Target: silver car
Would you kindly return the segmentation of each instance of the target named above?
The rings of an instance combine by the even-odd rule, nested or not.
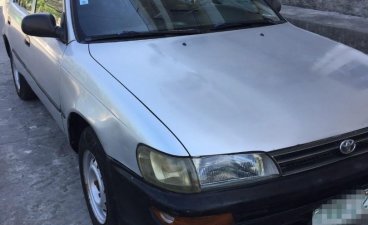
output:
[[[300,29],[285,21],[279,13],[281,6],[277,0],[23,0],[7,0],[4,9],[6,24],[3,31],[5,46],[11,62],[16,91],[22,100],[40,99],[67,136],[71,146],[79,155],[81,180],[88,208],[94,225],[240,225],[263,224],[269,225],[302,224],[311,222],[313,210],[323,202],[348,190],[364,188],[368,183],[368,56],[344,45]]]

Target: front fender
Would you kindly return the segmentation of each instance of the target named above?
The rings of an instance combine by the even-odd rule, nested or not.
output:
[[[89,55],[88,45],[72,42],[65,52],[61,65],[62,75],[60,81],[61,89],[60,94],[62,111],[65,116],[64,121],[64,129],[68,126],[67,122],[68,115],[73,112],[77,113],[83,117],[95,131],[101,142],[107,155],[118,161],[139,175],[140,173],[136,157],[136,149],[139,143],[143,143],[155,148],[173,155],[184,156],[189,156],[186,150],[180,142],[161,121],[141,103],[137,98],[118,82],[101,66]]]

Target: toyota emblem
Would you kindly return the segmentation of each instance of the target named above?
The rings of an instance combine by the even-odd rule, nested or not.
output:
[[[340,151],[341,153],[346,155],[350,154],[355,151],[356,147],[356,142],[354,140],[350,139],[346,140],[344,140],[340,145]]]

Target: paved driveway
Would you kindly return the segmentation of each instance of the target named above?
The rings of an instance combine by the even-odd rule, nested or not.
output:
[[[23,102],[17,98],[12,79],[10,66],[1,37],[0,40],[0,167],[0,225],[70,225],[74,224],[87,225],[91,224],[83,197],[78,170],[77,155],[69,148],[65,136],[39,101]],[[2,30],[4,19],[0,12],[0,31]]]

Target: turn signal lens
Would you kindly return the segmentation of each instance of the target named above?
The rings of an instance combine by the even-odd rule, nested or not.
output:
[[[156,218],[160,221],[162,225],[233,225],[234,223],[233,217],[231,213],[225,214],[202,217],[175,217],[168,214],[160,211],[154,208],[151,209]]]
[[[187,193],[191,193],[200,192],[199,184],[196,172],[193,163],[190,158],[180,157],[176,157],[172,156],[153,150],[146,146],[140,146],[138,149],[138,160],[141,171],[144,178],[149,182],[155,185],[168,190],[176,192]]]

